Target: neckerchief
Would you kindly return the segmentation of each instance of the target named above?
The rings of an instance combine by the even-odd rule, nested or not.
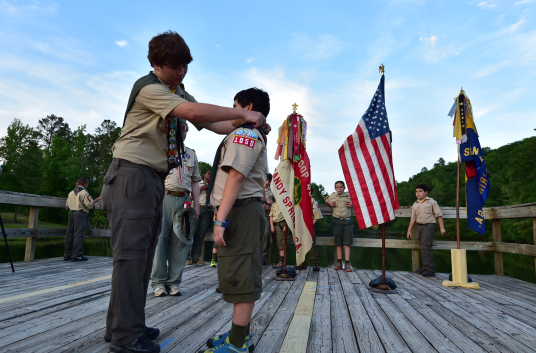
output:
[[[241,128],[255,129],[253,125],[248,123],[246,123],[241,125],[235,129],[223,139],[217,149],[211,171],[211,176],[209,180],[206,196],[206,205],[209,206],[211,205],[210,201],[210,197],[213,190],[217,172],[221,157],[221,151],[224,145],[227,138],[238,129]],[[263,128],[257,128],[263,138],[266,146],[267,139]]]

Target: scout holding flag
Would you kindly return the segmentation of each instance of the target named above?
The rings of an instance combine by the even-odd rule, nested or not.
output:
[[[282,212],[287,223],[287,227],[293,234],[296,247],[296,261],[299,265],[304,262],[307,252],[311,249],[313,240],[313,211],[311,207],[311,172],[309,159],[305,149],[305,145],[307,130],[307,124],[302,115],[296,113],[297,105],[293,104],[294,112],[289,115],[279,130],[278,145],[275,158],[281,160],[274,173],[271,187],[274,197]],[[282,273],[286,274],[286,255]]]

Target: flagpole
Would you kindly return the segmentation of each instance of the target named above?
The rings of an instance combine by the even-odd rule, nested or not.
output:
[[[385,245],[385,223],[383,223],[382,226],[382,285],[385,286],[386,286],[386,273],[385,275],[386,269],[386,264]]]
[[[461,163],[460,158],[460,144],[457,144],[457,175],[456,196],[456,221],[457,243],[457,249],[460,249],[460,225],[459,212],[460,190],[460,167]]]

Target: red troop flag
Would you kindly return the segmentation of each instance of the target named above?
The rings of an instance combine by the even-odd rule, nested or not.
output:
[[[362,229],[387,222],[395,218],[394,210],[399,209],[399,204],[392,160],[391,137],[385,105],[384,82],[386,77],[382,75],[380,83],[367,110],[352,135],[348,136],[344,143],[339,150],[339,155],[344,175],[349,191],[359,227]]]

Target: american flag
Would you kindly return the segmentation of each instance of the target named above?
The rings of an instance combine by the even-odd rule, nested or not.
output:
[[[359,227],[362,229],[387,222],[395,218],[394,210],[399,209],[397,191],[393,167],[391,145],[391,136],[385,104],[384,83],[385,77],[384,74],[367,110],[360,120],[356,130],[345,141],[339,150],[339,155]]]

